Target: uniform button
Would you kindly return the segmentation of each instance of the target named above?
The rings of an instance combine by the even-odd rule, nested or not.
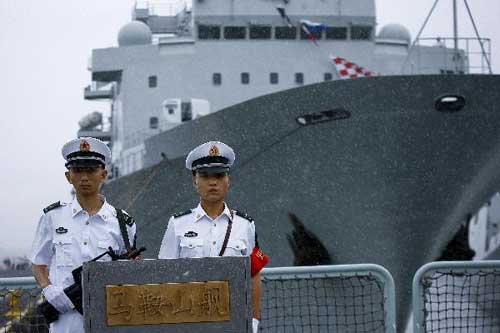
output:
[[[87,222],[84,224],[89,225],[89,221],[85,221]]]
[[[87,242],[85,241],[84,240],[83,245],[87,245]]]
[[[216,241],[213,241],[213,245],[216,245]]]
[[[76,209],[73,209],[73,214],[76,213]]]

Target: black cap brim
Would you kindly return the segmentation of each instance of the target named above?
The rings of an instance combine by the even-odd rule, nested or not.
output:
[[[96,168],[101,167],[105,168],[105,164],[101,161],[93,159],[78,159],[67,163],[66,166],[68,169],[71,168]]]
[[[230,168],[225,166],[217,166],[215,167],[201,167],[195,170],[194,171],[198,173],[211,174],[229,173]]]

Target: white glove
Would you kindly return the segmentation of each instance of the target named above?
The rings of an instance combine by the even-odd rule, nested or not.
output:
[[[65,313],[73,309],[74,309],[74,305],[68,297],[64,292],[62,287],[50,284],[41,291],[47,300],[55,309],[61,313]]]
[[[257,333],[258,331],[259,320],[255,318],[252,318],[252,321],[253,333]]]

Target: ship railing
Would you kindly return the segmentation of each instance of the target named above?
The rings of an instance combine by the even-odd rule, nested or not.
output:
[[[260,332],[396,332],[396,323],[395,288],[393,279],[390,273],[382,266],[371,264],[358,264],[354,265],[340,265],[268,268],[261,272],[262,286],[261,319]]]
[[[149,128],[145,129],[137,130],[127,135],[127,136],[124,141],[124,149],[127,149],[135,147],[143,143],[145,140],[154,135],[161,133],[161,130],[155,129],[150,129]]]
[[[154,125],[150,125],[150,127],[138,129],[128,134],[124,140],[123,145],[125,149],[131,148],[141,144],[150,137],[169,130],[181,124],[181,122],[177,123],[170,122],[166,120],[156,118]]]
[[[500,332],[500,261],[476,261],[474,262],[435,262],[424,265],[415,274],[413,282],[413,305],[414,333],[429,332]]]
[[[127,136],[123,141],[123,148],[118,159],[117,157],[113,162],[113,164],[119,172],[113,173],[113,178],[126,175],[139,170],[143,168],[144,162],[144,157],[146,153],[144,146],[144,141],[153,136],[169,130],[181,124],[182,123],[174,123],[156,118],[153,126],[137,130],[127,135]],[[158,156],[158,160],[165,158],[165,156]]]
[[[187,1],[183,0],[137,0],[134,7],[136,11],[138,9],[143,9],[147,10],[149,16],[175,16],[187,6]]]
[[[48,333],[48,327],[43,316],[36,313],[36,307],[41,301],[41,293],[33,277],[13,277],[11,278],[0,278],[0,333],[23,332],[44,333]]]
[[[427,68],[422,65],[421,57],[424,56],[424,49],[417,46],[434,46],[434,51],[441,50],[438,54],[433,54],[433,56],[439,57],[443,64],[442,74],[491,74],[490,70],[491,64],[491,40],[488,38],[464,37],[457,38],[457,42],[458,48],[456,53],[454,49],[455,38],[451,37],[426,37],[417,39],[415,43],[416,46],[415,51],[417,64],[415,64],[418,73],[425,73],[427,69],[435,70],[435,68]]]

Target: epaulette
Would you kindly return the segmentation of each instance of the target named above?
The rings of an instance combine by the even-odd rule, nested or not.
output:
[[[44,207],[43,211],[45,214],[52,210],[60,207],[64,205],[59,201],[58,201],[54,203],[53,203],[45,208]]]
[[[235,209],[235,214],[245,219],[246,219],[251,222],[254,222],[253,218],[247,214],[243,212],[236,210]]]
[[[190,208],[189,210],[182,212],[177,213],[172,216],[175,218],[177,218],[182,216],[187,215],[193,212],[192,211]]]

